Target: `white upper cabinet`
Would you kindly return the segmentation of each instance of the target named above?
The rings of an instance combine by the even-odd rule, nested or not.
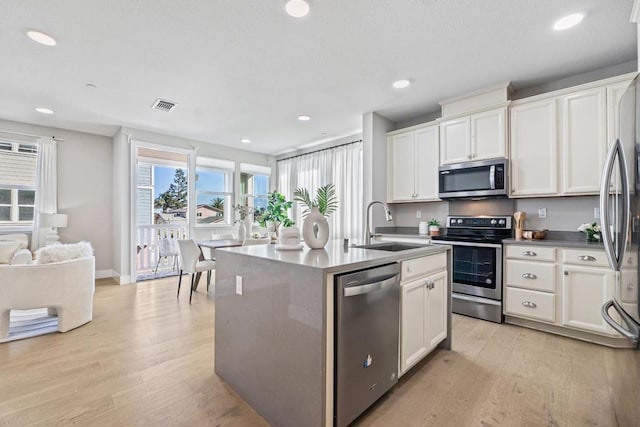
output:
[[[511,107],[510,112],[511,134],[510,164],[511,196],[555,195],[558,193],[558,180],[557,163],[558,153],[556,100],[553,98]]]
[[[440,126],[441,134],[440,153],[441,159],[440,163],[442,164],[469,161],[471,158],[471,145],[470,122],[469,117],[464,117],[456,119],[442,122]]]
[[[562,130],[561,145],[563,149],[562,158],[562,167],[563,175],[561,192],[566,195],[581,194],[594,194],[599,192],[600,176],[606,154],[607,146],[606,88],[602,87],[570,94],[561,98],[562,108]]]
[[[415,192],[414,182],[415,156],[415,135],[412,131],[408,133],[391,136],[388,141],[390,160],[390,169],[389,180],[390,193],[388,197],[389,201],[413,201]]]
[[[437,179],[439,152],[439,129],[437,125],[432,125],[397,133],[393,133],[388,136],[388,193],[387,198],[389,202],[426,201],[438,200],[438,186]]]
[[[471,126],[471,139],[472,143],[471,150],[471,156],[472,160],[477,160],[506,157],[506,107],[476,114],[470,116]]]
[[[608,145],[613,141],[616,135],[615,129],[617,104],[628,85],[633,75],[626,75],[534,97],[530,100],[518,100],[510,106],[510,119],[511,197],[524,197],[579,195],[599,194],[600,179]]]
[[[444,164],[480,160],[501,157],[506,157],[506,108],[500,108],[443,121],[440,125],[441,132],[440,153],[440,163]]]
[[[420,129],[415,131],[415,152],[416,156],[415,187],[416,200],[425,201],[434,200],[438,200],[438,188],[439,130],[438,126],[431,126],[426,128]]]

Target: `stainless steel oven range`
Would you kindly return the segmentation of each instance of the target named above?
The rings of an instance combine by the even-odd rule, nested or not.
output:
[[[451,216],[447,218],[447,234],[440,236],[432,236],[433,243],[445,243],[453,246],[453,253],[452,280],[453,284],[452,295],[453,299],[452,308],[453,312],[499,323],[503,322],[502,305],[502,279],[503,275],[502,256],[502,240],[511,237],[512,231],[511,216]]]

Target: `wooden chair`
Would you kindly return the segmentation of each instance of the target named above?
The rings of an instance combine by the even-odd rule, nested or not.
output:
[[[189,301],[191,305],[192,295],[194,290],[196,273],[207,271],[207,291],[209,290],[211,279],[211,272],[215,267],[215,261],[211,260],[200,260],[200,249],[194,240],[178,240],[178,243],[181,260],[181,266],[179,276],[177,298],[179,295],[183,271],[191,274],[191,287]]]

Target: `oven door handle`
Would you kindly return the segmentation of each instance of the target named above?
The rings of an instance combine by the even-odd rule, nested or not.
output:
[[[502,248],[502,244],[488,243],[471,242],[461,241],[448,241],[442,240],[432,239],[432,244],[443,244],[457,246],[470,246],[475,247],[498,248]]]

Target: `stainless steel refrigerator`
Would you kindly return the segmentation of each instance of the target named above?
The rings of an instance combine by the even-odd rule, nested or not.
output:
[[[615,275],[615,283],[613,299],[604,304],[601,311],[604,319],[610,326],[637,346],[640,338],[640,322],[638,277],[639,273],[640,211],[640,177],[638,173],[640,150],[640,90],[637,76],[622,95],[615,111],[615,139],[609,147],[601,178],[600,201],[602,235],[606,254],[610,265]]]

